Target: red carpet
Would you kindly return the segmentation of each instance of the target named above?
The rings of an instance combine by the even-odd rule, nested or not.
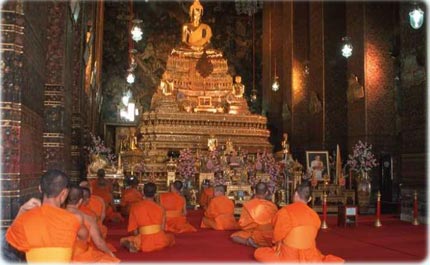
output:
[[[328,223],[329,229],[320,231],[317,241],[318,247],[323,254],[332,254],[342,257],[348,262],[416,262],[421,261],[427,257],[427,225],[414,226],[395,217],[387,215],[380,218],[383,226],[379,228],[373,227],[374,216],[360,216],[358,227],[336,227],[337,216],[329,216]],[[232,231],[216,231],[199,228],[202,212],[198,210],[189,212],[189,221],[199,230],[194,233],[175,235],[176,245],[156,252],[148,253],[130,253],[119,246],[119,239],[127,234],[126,229],[127,224],[108,224],[109,229],[107,241],[113,244],[118,250],[115,255],[124,262],[135,262],[139,261],[154,262],[224,262],[228,261],[235,262],[254,262],[253,255],[254,249],[233,243],[229,237]]]

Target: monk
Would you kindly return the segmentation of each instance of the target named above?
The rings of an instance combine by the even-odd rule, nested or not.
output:
[[[79,187],[82,189],[83,195],[83,202],[79,205],[79,210],[85,214],[91,216],[95,218],[100,231],[103,239],[106,239],[108,230],[106,226],[102,223],[101,219],[99,216],[99,214],[94,211],[90,207],[91,198],[92,198],[91,192],[89,188],[83,187]],[[112,252],[116,252],[118,250],[110,243],[106,242],[106,243],[108,247]]]
[[[74,246],[72,260],[74,262],[113,262],[118,263],[120,262],[108,247],[102,236],[95,216],[88,215],[79,210],[79,208],[83,201],[83,189],[76,185],[72,185],[69,189],[69,193],[66,202],[66,210],[77,216],[83,218],[85,225],[89,232],[89,237],[84,240],[77,239]]]
[[[105,179],[105,170],[100,168],[97,172],[97,179],[92,180],[90,183],[93,194],[99,196],[104,200],[106,208],[105,209],[106,219],[116,223],[124,221],[123,217],[119,213],[114,210],[113,203],[113,189],[112,184],[109,180]]]
[[[143,252],[150,252],[163,249],[163,248],[174,245],[175,241],[173,234],[165,233],[165,213],[162,207],[155,202],[154,199],[157,189],[154,183],[150,182],[144,185],[144,199],[140,202],[136,203],[131,207],[130,211],[128,228],[128,232],[131,232],[135,235],[119,239],[121,246],[126,247],[131,252],[137,252],[140,250]]]
[[[82,180],[79,185],[81,187],[88,188],[90,191],[90,196],[87,202],[86,203],[84,198],[84,205],[94,212],[97,216],[97,217],[102,223],[104,221],[105,217],[106,206],[104,200],[99,196],[92,194],[92,190],[91,186],[88,181],[84,180]]]
[[[214,198],[210,200],[208,207],[204,213],[204,216],[201,223],[201,228],[211,228],[217,230],[234,230],[239,228],[234,216],[234,205],[233,201],[228,198],[225,194],[225,189],[224,185],[216,185],[214,191]]]
[[[273,220],[274,229],[273,234],[273,239],[274,247],[263,247],[256,249],[254,255],[256,260],[263,262],[344,262],[341,258],[331,255],[324,256],[317,248],[315,240],[321,224],[320,218],[316,212],[307,205],[310,200],[310,187],[308,183],[304,182],[298,185],[294,194],[293,203],[284,207],[278,211]]]
[[[232,234],[231,237],[234,242],[254,247],[267,246],[272,246],[272,241],[273,231],[272,220],[278,210],[277,206],[266,198],[269,192],[266,184],[260,181],[255,187],[255,197],[248,202],[244,203],[239,221],[239,225],[242,230]]]
[[[45,263],[49,262],[62,263],[71,261],[73,247],[77,238],[83,240],[87,238],[88,232],[84,225],[83,218],[77,216],[59,207],[65,202],[68,195],[68,191],[67,187],[69,182],[67,175],[59,170],[48,170],[41,178],[39,189],[42,194],[42,202],[36,199],[32,198],[21,207],[16,218],[6,233],[6,241],[12,246],[20,251],[25,252],[27,262],[38,262]]]
[[[130,179],[130,186],[129,188],[124,190],[121,197],[121,202],[120,204],[121,208],[121,212],[124,216],[128,216],[131,205],[142,200],[142,196],[141,192],[137,189],[139,183],[137,178],[132,176]]]
[[[213,187],[210,186],[210,181],[207,179],[205,179],[202,184],[202,189],[201,194],[199,200],[200,207],[205,210],[206,209],[207,209],[210,199],[212,199],[214,196],[214,191]]]
[[[187,222],[186,215],[186,202],[184,197],[180,193],[183,186],[182,182],[176,179],[170,186],[170,192],[160,194],[159,198],[161,206],[166,210],[166,226],[165,230],[170,232],[177,233],[196,232],[197,230],[192,225]]]

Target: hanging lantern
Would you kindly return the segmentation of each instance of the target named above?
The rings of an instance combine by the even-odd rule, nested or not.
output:
[[[140,42],[138,41],[142,40],[143,33],[142,29],[140,25],[142,22],[143,21],[139,19],[135,19],[131,22],[133,22],[133,26],[131,30],[132,39],[136,42]]]
[[[277,75],[275,75],[274,80],[272,84],[272,89],[275,93],[276,92],[278,91],[280,87],[279,78]]]
[[[348,37],[343,37],[342,40],[342,54],[345,58],[349,58],[352,55],[353,47],[350,41],[350,38]]]
[[[128,71],[128,74],[126,78],[127,83],[132,84],[135,82],[135,76],[133,72],[132,71]]]
[[[252,89],[251,92],[250,97],[250,101],[253,103],[257,101],[257,91],[256,89]]]
[[[409,22],[410,26],[414,29],[419,29],[423,25],[424,19],[424,11],[417,6],[413,6],[415,7],[409,12]]]

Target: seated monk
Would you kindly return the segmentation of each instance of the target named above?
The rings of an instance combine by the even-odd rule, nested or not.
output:
[[[186,202],[184,197],[180,193],[183,186],[182,182],[176,179],[170,186],[170,192],[160,194],[159,197],[160,203],[166,211],[166,226],[165,230],[170,232],[177,233],[193,232],[198,231],[192,225],[187,222],[186,215]]]
[[[214,191],[213,187],[210,186],[210,181],[207,179],[205,179],[202,184],[202,189],[199,200],[199,204],[202,209],[207,209],[209,202],[214,196]]]
[[[74,246],[72,260],[74,262],[120,262],[108,247],[102,236],[95,216],[88,215],[79,210],[79,206],[83,203],[83,188],[73,184],[69,189],[69,193],[66,202],[66,210],[79,217],[83,218],[85,225],[89,232],[88,238],[84,240],[77,239]]]
[[[73,247],[77,238],[84,240],[88,237],[88,231],[84,225],[83,218],[75,215],[61,208],[67,197],[69,180],[66,174],[58,170],[48,170],[41,178],[39,189],[43,195],[43,203],[36,199],[32,198],[21,207],[16,218],[6,232],[6,241],[13,247],[22,252],[25,252],[27,262],[32,262],[49,263],[47,262],[62,263],[71,262]]]
[[[99,196],[92,194],[92,189],[88,181],[84,180],[80,182],[79,186],[83,188],[85,188],[84,191],[84,201],[80,208],[81,211],[83,211],[88,214],[88,210],[94,212],[100,225],[101,230],[103,234],[105,234],[104,229],[106,229],[106,235],[107,233],[107,229],[103,224],[103,222],[105,218],[105,203],[103,199]],[[89,193],[86,193],[88,189]],[[104,227],[106,228],[102,228],[102,226]]]
[[[119,239],[121,246],[126,247],[131,252],[136,252],[140,250],[143,252],[149,252],[159,250],[169,246],[173,246],[175,242],[174,235],[164,232],[165,224],[165,214],[163,208],[154,201],[154,197],[157,189],[154,183],[150,182],[144,185],[144,199],[141,201],[132,205],[130,211],[128,228],[128,232],[132,232],[135,235]]]
[[[141,192],[137,190],[138,184],[138,180],[136,177],[132,176],[130,179],[130,187],[124,190],[121,196],[121,202],[120,204],[121,208],[121,212],[124,216],[128,216],[131,205],[142,200],[142,196]]]
[[[321,223],[320,219],[317,213],[306,204],[310,201],[310,188],[308,183],[304,182],[298,185],[294,194],[293,203],[286,206],[278,211],[273,220],[274,229],[273,234],[273,239],[274,247],[263,247],[256,249],[254,256],[256,260],[263,262],[315,262],[343,262],[344,260],[338,257],[331,255],[323,256],[317,248],[315,240],[317,236]]]
[[[99,196],[104,200],[106,208],[105,209],[106,219],[112,221],[116,223],[124,221],[123,217],[119,213],[114,210],[113,203],[113,191],[112,184],[109,180],[105,179],[105,170],[100,168],[97,172],[97,179],[92,180],[90,183],[93,194]]]
[[[239,221],[238,223],[242,230],[232,234],[231,237],[234,242],[255,247],[266,246],[272,246],[272,241],[273,231],[272,220],[278,210],[277,206],[270,201],[265,199],[269,192],[266,184],[260,181],[255,187],[255,197],[251,200],[245,203],[244,203]]]
[[[97,223],[99,229],[101,233],[103,239],[106,239],[108,230],[106,226],[102,223],[101,219],[98,214],[89,207],[90,203],[91,196],[92,196],[89,188],[83,187],[79,187],[82,189],[83,195],[83,200],[79,207],[79,210],[85,214],[94,217]],[[107,242],[106,243],[108,247],[112,252],[116,252],[117,251],[115,247],[111,244]]]
[[[201,223],[201,228],[211,228],[217,230],[234,230],[239,228],[234,216],[234,205],[233,201],[228,198],[225,194],[225,189],[224,185],[217,185],[214,190],[214,195],[215,197],[210,200],[208,207],[204,212],[204,216]]]

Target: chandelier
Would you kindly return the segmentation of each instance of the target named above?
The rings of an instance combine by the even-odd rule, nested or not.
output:
[[[260,10],[262,9],[263,5],[262,1],[258,1],[242,0],[235,0],[235,6],[237,14],[245,14],[249,16],[251,16],[256,13]]]

